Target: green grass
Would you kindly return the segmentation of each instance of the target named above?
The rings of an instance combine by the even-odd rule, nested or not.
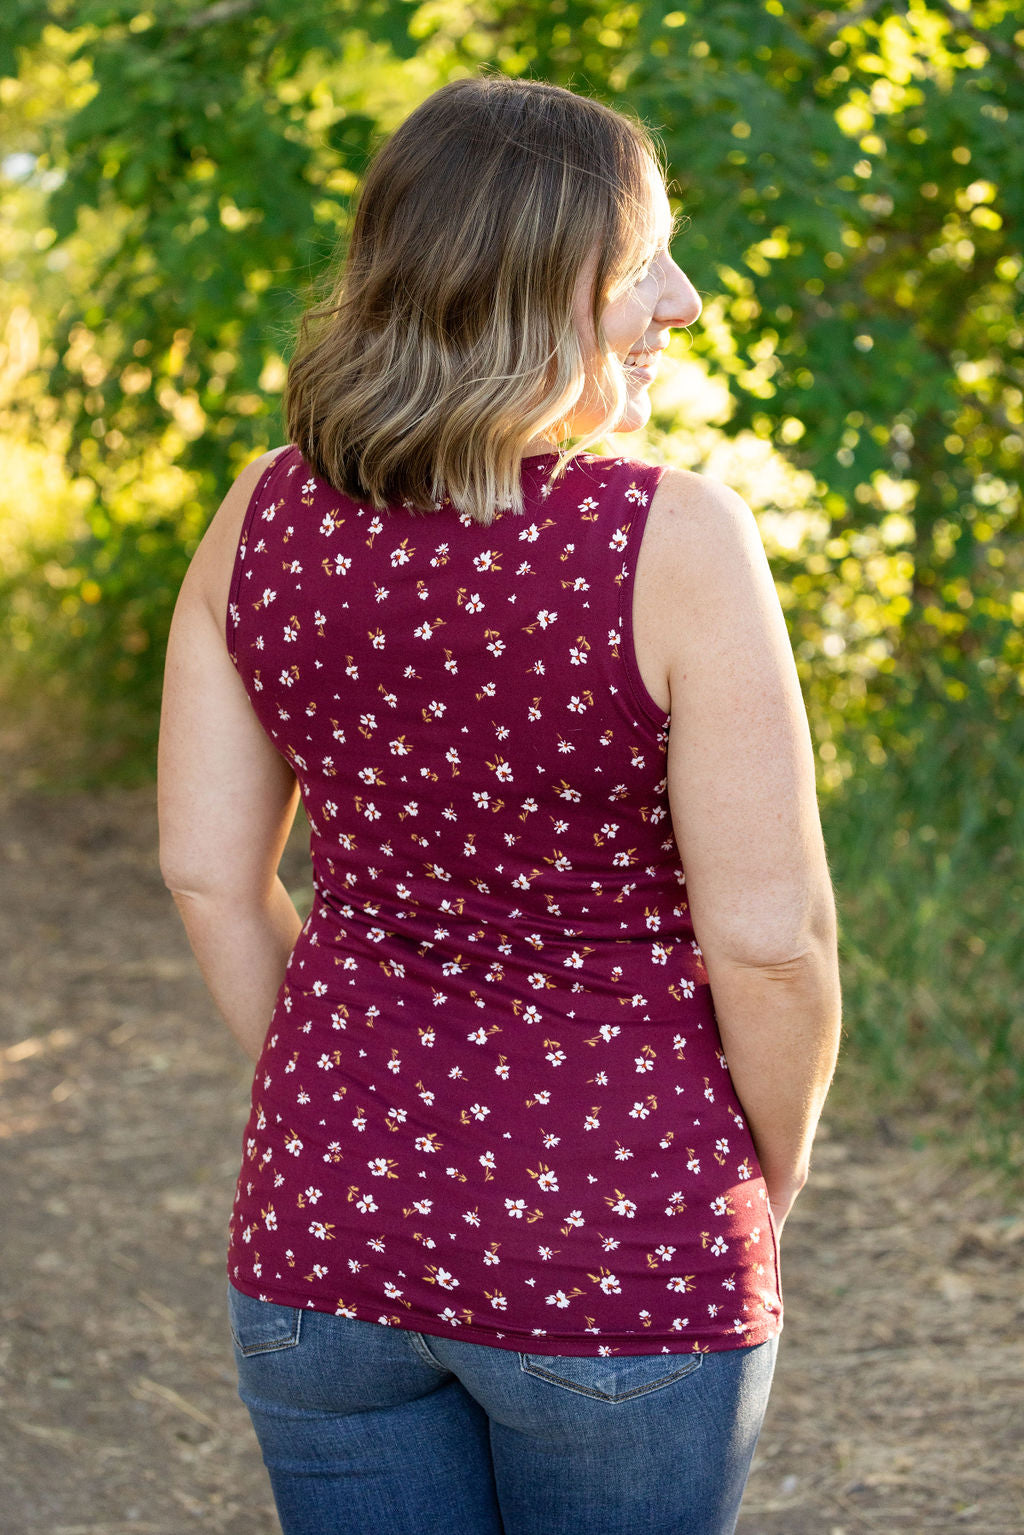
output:
[[[839,1110],[864,1124],[891,1115],[929,1139],[938,1138],[1019,1178],[1024,1168],[1024,819],[1020,785],[1024,748],[1021,726],[999,730],[966,714],[923,729],[908,760],[892,761],[852,779],[822,808],[840,911],[846,1025],[843,1056],[835,1090]]]

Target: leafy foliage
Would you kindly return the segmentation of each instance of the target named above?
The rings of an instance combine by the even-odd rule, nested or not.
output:
[[[50,709],[50,741],[83,739],[94,771],[145,771],[156,715],[162,644],[183,567],[231,474],[281,436],[276,407],[299,303],[347,231],[351,198],[372,147],[424,95],[454,74],[483,66],[567,83],[640,115],[661,134],[674,193],[686,214],[675,252],[707,299],[692,351],[725,397],[719,432],[770,443],[807,477],[808,505],[799,513],[755,487],[806,687],[834,829],[847,869],[882,840],[902,868],[926,877],[927,826],[958,870],[973,844],[1019,883],[1019,856],[1007,852],[1017,799],[1024,608],[1022,539],[1024,210],[1024,18],[1019,0],[875,0],[823,10],[802,0],[693,0],[686,8],[602,0],[216,0],[7,0],[0,23],[0,173],[11,218],[0,238],[11,292],[0,385],[0,426],[15,462],[41,443],[66,462],[65,488],[42,516],[27,479],[3,542],[7,694]],[[865,865],[864,954],[897,930],[908,903]],[[667,400],[651,444],[700,465],[698,439]],[[942,968],[916,935],[925,917],[915,907],[907,943],[917,987]],[[868,987],[858,1005],[868,1014],[883,994]]]

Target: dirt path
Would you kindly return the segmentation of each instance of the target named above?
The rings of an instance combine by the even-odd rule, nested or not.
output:
[[[247,1095],[246,1064],[212,1014],[156,870],[153,798],[149,791],[113,797],[27,798],[0,806],[0,934],[5,966],[0,994],[0,1174],[3,1206],[0,1266],[0,1526],[6,1535],[275,1535],[277,1527],[247,1418],[237,1401],[222,1315],[224,1231]],[[789,1317],[773,1400],[741,1519],[740,1535],[888,1535],[940,1531],[1016,1535],[1024,1528],[1022,1365],[1024,1221],[1005,1214],[985,1177],[952,1169],[932,1153],[913,1151],[898,1125],[881,1142],[834,1135],[822,1142],[814,1180],[786,1231],[785,1256]],[[302,885],[301,847],[289,853],[295,884]]]

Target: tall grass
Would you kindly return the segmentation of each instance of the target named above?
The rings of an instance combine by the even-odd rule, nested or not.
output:
[[[1002,726],[966,703],[942,721],[928,720],[916,730],[911,751],[851,777],[823,806],[827,842],[840,906],[847,1042],[835,1090],[840,1110],[863,1123],[896,1112],[904,1123],[917,1118],[922,1134],[954,1140],[960,1148],[1019,1174],[1024,1168],[1024,803],[1020,791],[1024,744],[1024,719]]]

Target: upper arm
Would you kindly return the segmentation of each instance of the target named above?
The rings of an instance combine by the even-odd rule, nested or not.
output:
[[[710,963],[715,956],[745,964],[773,964],[791,959],[831,923],[832,902],[816,800],[813,753],[790,643],[763,547],[751,512],[736,494],[715,483],[670,471],[660,486],[645,549],[671,701],[668,759],[670,805],[695,931]]]
[[[177,892],[230,894],[239,900],[263,898],[272,883],[298,800],[294,774],[264,732],[227,650],[224,626],[232,569],[245,512],[269,455],[246,468],[228,492],[189,568],[176,605],[168,643],[161,721],[158,771],[161,867],[167,884]]]

